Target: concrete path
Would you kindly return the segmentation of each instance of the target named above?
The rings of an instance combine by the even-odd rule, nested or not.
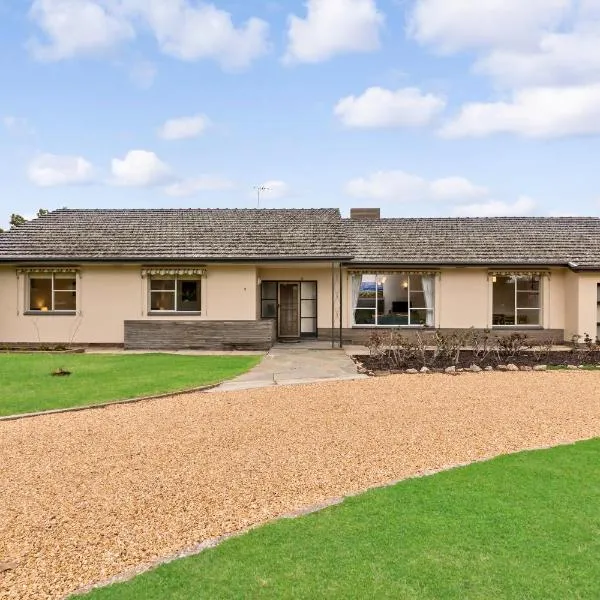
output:
[[[285,385],[338,380],[365,379],[366,375],[358,374],[355,364],[345,350],[320,348],[297,347],[282,345],[277,345],[269,351],[264,360],[256,367],[247,373],[237,378],[227,382],[208,392],[209,393],[257,388],[279,385]]]

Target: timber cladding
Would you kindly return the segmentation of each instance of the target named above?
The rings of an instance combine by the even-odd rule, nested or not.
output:
[[[276,340],[276,325],[274,320],[240,321],[196,321],[174,320],[136,320],[124,322],[124,345],[125,349],[146,350],[170,350],[193,349],[220,350],[269,350]]]

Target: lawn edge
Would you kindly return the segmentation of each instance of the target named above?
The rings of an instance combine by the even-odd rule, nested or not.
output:
[[[217,387],[227,380],[223,380],[213,384],[182,390],[152,395],[111,401],[98,404],[93,404],[66,408],[56,409],[11,415],[1,416],[0,423],[30,418],[88,410],[101,409],[113,406],[123,405],[148,401],[157,400],[210,390]]]
[[[139,576],[173,562],[198,555],[207,550],[212,549],[231,539],[238,538],[262,527],[287,519],[294,519],[320,512],[329,508],[343,504],[346,500],[375,491],[389,488],[410,480],[431,477],[446,472],[492,461],[507,456],[512,456],[524,453],[544,451],[571,446],[598,439],[598,435],[554,444],[521,449],[513,452],[497,454],[467,462],[446,465],[438,469],[425,469],[414,474],[381,484],[377,484],[358,491],[327,499],[320,503],[301,508],[264,521],[258,522],[239,530],[227,533],[217,537],[208,539],[178,551],[135,566],[107,579],[89,584],[65,596],[65,600],[74,600],[98,589],[129,582]]]

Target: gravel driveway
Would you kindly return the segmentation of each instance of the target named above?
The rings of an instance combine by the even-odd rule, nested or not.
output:
[[[408,375],[358,381],[282,387],[218,394],[192,394],[170,399],[0,423],[0,561],[14,561],[15,568],[0,574],[0,598],[36,599],[59,598],[91,582],[102,580],[129,568],[200,542],[328,499],[423,472],[514,451],[600,436],[600,372],[550,372],[412,376]]]

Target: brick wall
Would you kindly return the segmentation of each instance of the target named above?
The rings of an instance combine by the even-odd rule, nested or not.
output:
[[[157,350],[192,349],[223,350],[267,350],[271,348],[276,339],[275,321],[271,320],[243,321],[194,321],[143,320],[139,321],[125,321],[125,349]]]

